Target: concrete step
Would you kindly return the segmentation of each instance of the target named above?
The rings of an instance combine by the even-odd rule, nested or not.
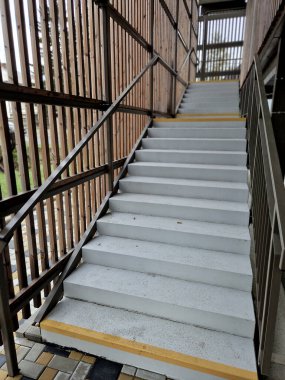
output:
[[[214,223],[222,223],[236,225],[247,226],[249,221],[249,214],[248,205],[245,203],[219,201],[213,200],[185,198],[157,195],[120,193],[110,199],[110,208],[112,211],[154,216],[162,216],[176,218],[204,221]]]
[[[189,97],[183,97],[180,106],[191,106],[198,107],[203,106],[204,108],[209,106],[215,106],[217,107],[221,105],[231,107],[236,107],[240,104],[237,100],[233,99],[228,99],[227,97],[219,99],[204,97],[199,98]]]
[[[209,103],[206,105],[192,105],[194,104],[181,105],[178,110],[178,113],[194,113],[201,114],[206,113],[204,114],[213,113],[226,113],[230,112],[235,113],[239,113],[239,107],[237,106],[228,106],[223,104],[217,105],[213,105]]]
[[[178,322],[186,323],[201,327],[224,332],[253,339],[255,323],[255,318],[252,304],[251,293],[237,290],[181,280],[168,277],[84,263],[64,281],[64,292],[66,297],[137,312],[141,312],[151,316],[159,317]]]
[[[180,150],[142,149],[135,152],[136,161],[151,162],[161,162],[180,163],[205,164],[230,165],[245,166],[247,157],[245,153],[241,152],[219,151],[214,151]]]
[[[194,86],[192,85],[187,88],[185,92],[188,93],[192,93],[196,94],[201,93],[209,94],[214,93],[219,96],[220,96],[226,93],[227,94],[233,94],[238,95],[239,91],[237,86],[222,86],[218,85],[204,86]]]
[[[120,190],[124,192],[133,193],[165,195],[190,198],[209,199],[238,202],[248,202],[248,186],[244,183],[226,182],[212,181],[192,180],[172,178],[149,177],[137,176],[128,176],[121,180],[120,181]]]
[[[183,98],[183,100],[188,99],[193,99],[193,101],[199,100],[203,101],[210,100],[217,103],[224,101],[235,101],[237,105],[238,103],[239,105],[239,98],[238,94],[234,94],[220,95],[221,94],[215,92],[207,94],[206,94],[202,92],[197,93],[193,92],[185,92]]]
[[[176,119],[180,119],[182,117],[188,121],[198,121],[196,120],[203,121],[207,120],[212,121],[230,121],[237,120],[237,121],[242,119],[240,115],[240,113],[227,112],[219,113],[208,113],[202,112],[204,113],[186,113],[182,114],[178,113],[176,115]]]
[[[164,121],[155,121],[157,119],[154,119],[154,123],[153,122],[154,129],[161,128],[176,128],[178,129],[183,128],[192,129],[190,128],[198,129],[207,128],[205,129],[214,128],[228,128],[226,129],[235,128],[245,128],[245,121],[241,120],[235,121],[221,121],[223,120],[215,121],[210,121],[212,120],[206,121],[185,121],[180,119],[174,118],[170,118],[168,119],[164,119]],[[149,131],[151,130],[150,128]]]
[[[217,380],[221,378],[234,378],[238,372],[240,380],[257,380],[256,363],[253,341],[250,339],[188,325],[124,310],[76,300],[64,298],[41,324],[41,332],[44,340],[62,346],[71,347],[98,356],[103,356],[110,360],[162,374],[170,378],[182,380]]]
[[[190,149],[199,150],[207,150],[240,151],[245,151],[246,147],[246,139],[223,139],[219,138],[215,139],[205,138],[146,138],[142,140],[142,147],[146,149],[163,149],[192,150]]]
[[[130,239],[108,236],[98,236],[85,245],[82,250],[83,260],[87,263],[123,269],[172,277],[184,280],[205,283],[250,292],[252,287],[252,274],[250,260],[249,256],[178,246],[167,244]]]
[[[190,179],[213,181],[234,182],[247,183],[247,170],[245,167],[225,165],[218,165],[186,164],[159,163],[155,162],[136,162],[128,166],[128,171],[130,175],[139,176],[171,178]]]
[[[248,228],[243,226],[221,224],[187,220],[175,218],[152,216],[124,213],[118,213],[114,212],[97,221],[97,229],[100,234],[127,238],[131,237],[134,239],[156,242],[167,243],[175,245],[227,252],[249,255],[250,247],[250,238]]]
[[[228,97],[226,96],[233,97],[238,96],[238,94],[235,90],[229,89],[225,89],[221,90],[217,89],[212,88],[214,89],[190,89],[185,91],[184,96],[197,96],[195,97],[203,96],[206,98],[215,96],[219,98],[223,98]]]
[[[167,126],[164,128],[150,128],[148,132],[148,136],[152,138],[213,138],[219,138],[226,139],[230,138],[237,139],[245,139],[246,135],[246,128],[213,128],[214,127],[206,128],[167,128]]]

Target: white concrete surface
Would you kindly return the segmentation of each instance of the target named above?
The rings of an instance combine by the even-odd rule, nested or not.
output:
[[[137,161],[150,162],[160,162],[201,164],[234,165],[241,166],[246,164],[246,157],[247,157],[245,152],[218,151],[200,150],[174,150],[152,149],[142,149],[137,151],[135,156]]]
[[[49,319],[120,337],[137,342],[143,343],[199,358],[251,371],[256,371],[255,357],[253,343],[251,339],[239,337],[234,335],[204,329],[194,326],[183,324],[141,314],[79,301],[65,298],[49,315]],[[42,329],[43,338],[49,341],[81,349],[82,345],[91,353],[98,355],[102,355],[119,362],[151,370],[168,376],[174,379],[185,380],[199,380],[200,373],[187,370],[180,367],[169,368],[167,363],[156,360],[151,364],[142,356],[135,358],[123,351],[111,352],[107,349],[102,351],[103,347],[96,347],[84,342],[69,339],[64,336],[56,336]],[[200,379],[213,380],[217,377],[209,376]]]
[[[192,113],[205,113],[194,117],[210,121],[189,121],[188,115],[178,114],[182,119],[155,122],[147,137],[143,141],[143,149],[136,153],[136,161],[128,166],[128,176],[120,181],[120,192],[111,199],[109,212],[97,222],[97,235],[82,250],[84,263],[65,280],[64,289],[66,298],[52,312],[49,318],[70,324],[144,343],[243,369],[256,371],[254,350],[252,341],[255,323],[251,295],[252,276],[249,257],[250,239],[248,228],[248,196],[246,158],[245,121],[239,120],[239,116],[219,115],[220,110],[226,108],[226,113],[238,111],[238,83],[194,84],[186,92],[181,106]],[[126,364],[163,374],[178,380],[217,380],[217,377],[170,364],[157,360],[97,344],[43,331],[43,337],[52,342],[73,347]],[[218,118],[234,117],[236,121],[212,121],[211,109]]]
[[[246,141],[245,139],[209,138],[145,138],[142,142],[142,147],[146,149],[163,149],[192,150],[190,149],[199,150],[211,150],[240,151],[244,151],[246,147]]]
[[[191,324],[202,327],[250,338],[254,335],[255,320],[250,293],[229,288],[213,286],[201,283],[186,281],[168,277],[95,265],[84,263],[64,281],[64,293],[66,297],[78,299],[99,304],[143,313],[179,322]]]
[[[212,181],[227,181],[247,183],[247,170],[244,166],[199,164],[192,164],[148,162],[136,162],[128,165],[128,171],[130,175],[139,176],[148,176],[168,178],[189,179]]]
[[[240,255],[209,250],[205,250],[159,243],[107,236],[98,236],[84,246],[82,252],[84,262],[99,265],[162,275],[175,278],[226,287],[250,292],[252,285],[252,275],[250,262],[250,258],[245,255]]]
[[[120,181],[120,190],[124,192],[140,193],[145,194],[169,195],[172,196],[206,199],[212,199],[239,202],[247,202],[248,198],[248,187],[246,183],[242,183],[202,180],[197,180],[170,178],[135,176],[128,176]]]
[[[166,121],[164,122],[160,121],[156,121],[156,119],[154,119],[153,127],[156,128],[186,128],[190,129],[195,128],[193,129],[201,128],[199,129],[206,128],[206,129],[213,128],[236,128],[245,127],[245,122],[243,121],[214,121],[208,122],[194,121],[188,122],[190,121],[177,121],[181,119],[178,119],[176,122],[175,119],[170,119],[170,121]]]
[[[168,138],[212,138],[216,139],[219,138],[223,139],[227,138],[240,139],[245,139],[246,131],[244,127],[238,128],[229,128],[225,127],[213,128],[214,127],[206,128],[177,128],[165,127],[163,128],[150,128],[148,132],[148,137],[161,138],[165,137]]]
[[[101,234],[127,238],[131,237],[135,239],[173,244],[184,246],[243,254],[249,255],[250,245],[250,238],[248,228],[241,226],[211,223],[181,219],[123,213],[112,213],[97,221],[98,232]]]
[[[122,212],[154,216],[162,216],[174,218],[188,219],[209,222],[248,226],[249,212],[247,203],[232,202],[190,198],[179,198],[176,196],[172,196],[145,194],[136,194],[124,193],[122,194],[118,194],[110,200],[110,210],[117,212]]]

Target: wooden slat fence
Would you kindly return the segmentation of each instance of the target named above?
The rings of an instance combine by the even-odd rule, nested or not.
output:
[[[96,132],[88,143],[14,232],[13,237],[2,254],[9,292],[10,307],[14,331],[18,326],[18,319],[30,317],[33,308],[38,308],[51,289],[54,281],[62,270],[73,248],[79,241],[110,187],[111,179],[116,177],[142,131],[153,115],[172,116],[188,82],[195,77],[198,12],[198,6],[196,0],[110,0],[107,8],[108,20],[107,27],[103,20],[104,10],[99,6],[107,1],[83,0],[0,0],[1,23],[0,28],[1,67],[0,74],[0,187],[2,195],[0,202],[0,229],[4,227],[13,216],[42,184],[135,77],[156,53],[163,59],[144,74],[109,120]],[[185,83],[180,81],[172,74],[177,71]]]

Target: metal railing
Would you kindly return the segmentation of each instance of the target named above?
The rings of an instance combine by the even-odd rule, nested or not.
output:
[[[190,79],[195,76],[198,5],[195,0],[170,2],[165,0],[140,2],[140,10],[122,0],[71,0],[55,3],[44,0],[37,2],[32,0],[25,5],[20,1],[13,0],[16,16],[11,14],[11,1],[1,0],[0,5],[7,57],[8,76],[5,80],[1,64],[0,91],[2,132],[1,143],[5,173],[9,180],[8,187],[10,197],[0,200],[0,221],[2,229],[0,233],[0,322],[9,375],[14,376],[18,371],[13,335],[18,326],[17,313],[22,310],[24,319],[30,315],[30,303],[32,299],[36,308],[42,304],[41,291],[47,298],[37,318],[38,322],[62,296],[62,283],[66,275],[76,267],[81,258],[81,248],[96,232],[96,222],[108,209],[109,197],[118,190],[118,180],[127,173],[127,166],[134,158],[135,149],[140,146],[141,142],[156,115],[173,116]],[[22,183],[22,193],[18,193],[14,162],[9,132],[8,102],[12,102],[12,116],[15,126],[19,170],[24,179]],[[12,26],[13,16],[17,18],[19,34],[17,38],[20,47],[21,81],[18,75],[14,47],[15,38]],[[12,275],[10,241],[14,240],[19,289],[15,290]],[[24,229],[28,239],[29,269],[26,262],[23,237]],[[30,53],[27,41],[28,35],[32,36],[34,44]],[[30,171],[32,171],[34,187],[29,183]],[[24,135],[27,129],[29,138],[29,147]],[[29,20],[30,30],[25,30],[27,23],[26,16]],[[34,72],[31,72],[30,57],[33,61]],[[57,280],[52,290],[52,281]],[[28,281],[29,270],[32,280]],[[52,158],[56,164],[51,165]],[[28,161],[27,152],[31,155]]]
[[[252,199],[251,211],[252,215],[253,234],[255,246],[255,275],[257,322],[259,336],[258,343],[258,360],[262,374],[268,374],[270,368],[273,346],[282,273],[285,269],[285,191],[278,153],[263,79],[261,64],[258,56],[255,56],[254,62],[241,90],[241,114],[247,117],[247,131],[250,177],[250,188]]]

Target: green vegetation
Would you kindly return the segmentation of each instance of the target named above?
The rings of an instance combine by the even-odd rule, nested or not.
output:
[[[9,196],[7,182],[6,183],[5,173],[4,173],[0,171],[0,184],[2,195],[2,199],[3,199]],[[16,170],[15,173],[16,178],[17,190],[18,193],[22,192],[21,178],[20,174],[18,170]],[[31,169],[29,169],[29,175],[31,188],[33,188],[34,187],[34,183]],[[43,170],[41,165],[41,176],[42,180],[44,179]]]
[[[9,195],[8,192],[8,188],[5,176],[6,175],[2,172],[0,172],[0,185],[2,193],[2,197],[3,199],[7,197]],[[21,179],[19,171],[16,171],[15,173],[16,177],[17,189],[20,193],[21,191]]]

